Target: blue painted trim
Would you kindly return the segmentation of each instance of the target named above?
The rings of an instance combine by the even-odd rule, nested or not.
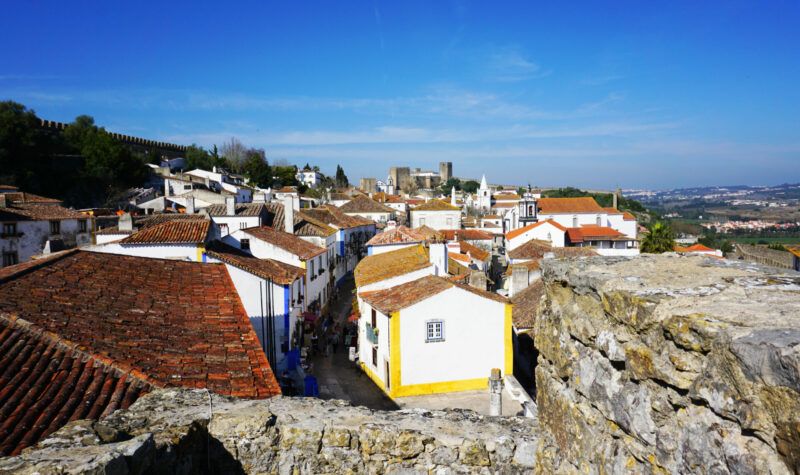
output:
[[[287,284],[283,286],[284,288],[284,320],[285,336],[284,341],[289,349],[290,337],[290,310],[291,288],[289,284]]]
[[[344,230],[339,230],[339,256],[344,256],[345,254],[345,244],[344,239],[345,241],[345,235]]]

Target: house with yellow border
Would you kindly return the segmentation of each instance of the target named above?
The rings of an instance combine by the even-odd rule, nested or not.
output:
[[[382,289],[360,292],[359,346],[360,364],[369,377],[391,397],[398,397],[483,389],[487,387],[487,379],[492,368],[499,368],[507,374],[513,374],[512,316],[510,303],[500,295],[461,284],[444,276],[428,275],[410,281]]]

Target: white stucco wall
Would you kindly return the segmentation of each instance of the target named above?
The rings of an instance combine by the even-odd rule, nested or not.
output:
[[[539,221],[551,219],[565,227],[579,227],[583,225],[598,225],[598,217],[600,220],[600,225],[604,226],[608,221],[608,214],[604,212],[605,213],[579,213],[573,214],[569,213],[561,214],[549,214],[539,213],[538,217]],[[577,225],[574,225],[575,220],[577,220]]]
[[[418,243],[400,243],[396,244],[376,245],[368,246],[368,255],[375,255],[398,250],[405,248],[415,246],[420,244]]]
[[[389,332],[389,317],[376,310],[376,320],[378,331],[377,360],[375,365],[372,364],[372,349],[374,345],[366,338],[366,325],[371,322],[371,315],[372,307],[365,302],[359,300],[361,311],[361,316],[359,320],[359,332],[358,347],[359,360],[365,364],[383,383],[386,386],[389,376],[386,372],[386,362],[390,362]]]
[[[515,249],[534,239],[541,240],[550,241],[553,247],[564,247],[565,243],[565,232],[561,230],[549,223],[543,223],[507,241],[507,251]]]
[[[411,228],[417,228],[424,225],[437,230],[450,229],[460,229],[461,225],[461,214],[460,210],[442,211],[411,210]]]
[[[221,238],[234,231],[258,226],[262,225],[260,216],[215,216],[210,218],[214,225],[214,237]]]
[[[368,213],[364,212],[354,213],[348,213],[344,213],[350,216],[360,216],[364,218],[369,219],[377,223],[384,223],[393,218],[393,213],[387,213],[389,212],[381,213]]]
[[[50,239],[61,239],[67,248],[91,245],[91,235],[93,224],[92,220],[87,216],[86,220],[87,232],[79,233],[78,219],[68,219],[60,220],[60,233],[56,235],[50,235],[50,220],[22,221],[3,220],[3,222],[16,222],[17,232],[20,236],[0,237],[0,252],[16,252],[19,263],[28,261],[31,257],[42,253],[46,242]]]
[[[425,384],[481,378],[488,378],[492,368],[505,368],[505,304],[479,296],[467,291],[454,287],[400,311],[401,375],[401,385]],[[444,324],[444,341],[426,343],[426,322],[430,320],[442,320]]]
[[[366,285],[364,285],[358,288],[358,293],[362,292],[385,289],[391,287],[415,280],[428,275],[435,275],[435,267],[432,265],[419,270]]]
[[[147,245],[138,244],[134,245],[122,244],[116,242],[87,247],[86,249],[94,252],[98,252],[142,257],[192,261],[198,262],[202,260],[202,247],[199,247],[195,244],[169,244]]]

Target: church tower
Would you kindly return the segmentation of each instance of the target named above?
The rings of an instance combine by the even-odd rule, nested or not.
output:
[[[478,207],[480,211],[488,213],[491,208],[491,193],[489,188],[484,174],[482,177],[479,189],[478,190]]]
[[[537,205],[536,196],[532,191],[530,185],[519,202],[518,206],[519,226],[522,227],[537,221]]]

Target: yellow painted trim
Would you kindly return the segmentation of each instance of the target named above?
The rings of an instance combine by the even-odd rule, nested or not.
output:
[[[360,365],[365,374],[382,390],[386,393],[386,389],[384,383],[372,370],[366,363],[360,361]]]
[[[390,396],[393,396],[396,388],[399,389],[401,386],[401,352],[400,329],[400,311],[389,313],[389,327],[390,331],[389,335],[390,353],[390,373],[389,377],[390,387]]]
[[[390,395],[393,397],[402,397],[454,392],[485,389],[488,387],[488,377],[435,383],[400,386],[398,389],[393,387]]]
[[[301,261],[300,268],[305,269],[306,269],[306,261],[302,260]]]
[[[508,303],[505,306],[504,329],[504,340],[505,362],[505,375],[513,375],[513,331],[512,308],[512,304]]]
[[[196,261],[198,262],[202,262],[203,260],[203,255],[206,249],[205,249],[204,245],[198,245],[196,251],[197,251],[196,256]]]

